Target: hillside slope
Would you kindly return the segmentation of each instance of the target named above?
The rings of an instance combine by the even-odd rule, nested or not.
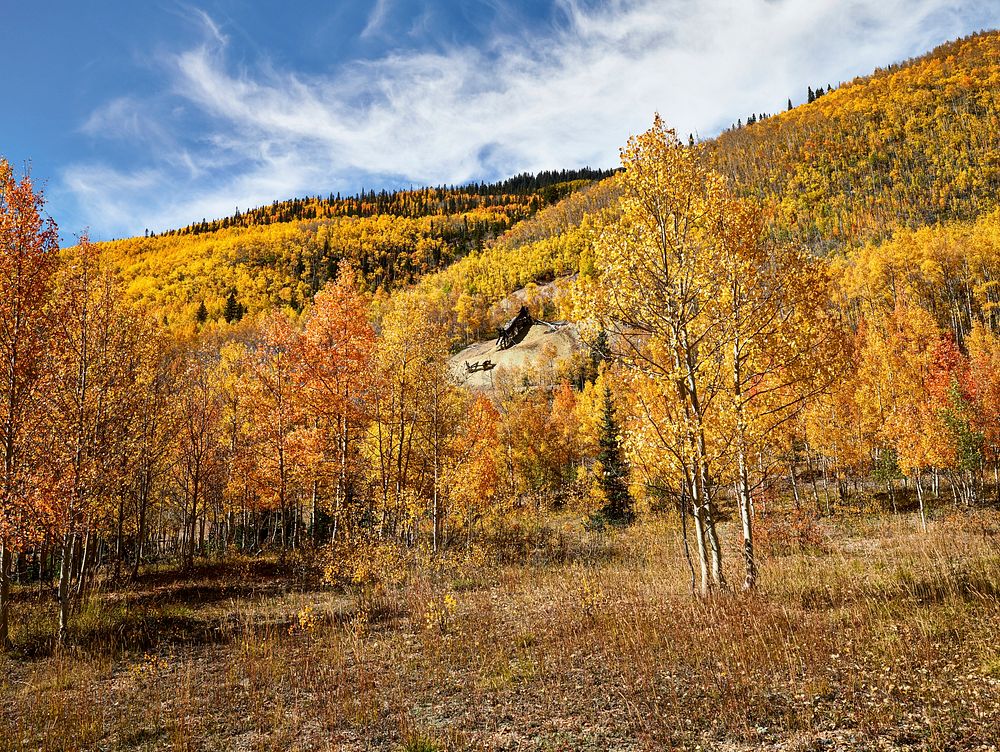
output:
[[[495,376],[551,366],[557,369],[568,364],[573,355],[581,350],[580,338],[576,327],[570,323],[552,326],[542,323],[535,323],[528,331],[522,340],[508,349],[499,351],[494,340],[487,340],[470,345],[452,357],[450,362],[453,375],[458,383],[470,389],[481,391],[493,389]]]
[[[534,176],[522,176],[499,184],[366,194],[359,197],[293,200],[164,233],[99,243],[103,258],[120,271],[132,295],[174,325],[193,325],[198,318],[212,322],[226,317],[227,306],[252,313],[281,304],[298,309],[345,266],[350,266],[367,289],[388,291],[409,284],[481,248],[547,206],[589,185],[591,181],[580,176],[603,177],[608,171],[583,170],[546,174],[569,181],[555,182]]]
[[[702,146],[713,164],[744,191],[776,206],[774,233],[787,240],[803,243],[820,254],[888,239],[897,228],[914,228],[936,223],[976,219],[1000,204],[1000,32],[990,32],[951,42],[926,55],[845,84],[810,103],[723,134]],[[423,279],[420,285],[466,299],[459,315],[495,326],[509,311],[495,306],[515,289],[562,275],[589,272],[586,217],[613,204],[616,190],[612,178],[570,197],[507,232],[494,243]],[[463,311],[479,308],[478,318]]]
[[[706,145],[718,167],[749,193],[777,200],[782,231],[818,250],[828,251],[840,245],[886,237],[893,226],[912,227],[955,219],[969,219],[997,207],[1000,193],[1000,32],[991,31],[945,44],[926,55],[855,80],[804,105],[723,134]]]
[[[171,323],[222,320],[230,297],[249,313],[277,305],[300,307],[346,263],[356,269],[368,290],[391,290],[417,282],[424,291],[443,297],[454,312],[457,338],[469,342],[486,336],[507,312],[496,307],[511,291],[580,271],[587,274],[589,237],[585,218],[614,204],[614,178],[590,184],[582,178],[558,183],[532,181],[457,189],[434,189],[285,202],[152,238],[137,238],[101,244],[106,257],[120,269],[133,295],[161,313]],[[724,133],[703,145],[711,161],[747,193],[776,205],[775,234],[824,253],[886,239],[895,228],[971,219],[1000,206],[1000,32],[987,32],[946,44],[924,56],[849,82],[808,104]],[[557,178],[579,178],[576,173],[552,173]]]

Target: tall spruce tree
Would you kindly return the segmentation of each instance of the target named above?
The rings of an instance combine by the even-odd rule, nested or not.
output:
[[[635,518],[634,502],[628,488],[628,468],[625,461],[619,437],[619,428],[615,416],[615,409],[609,388],[605,385],[603,406],[599,434],[599,451],[597,459],[600,471],[596,481],[606,503],[600,510],[601,516],[609,522],[616,524],[630,524]]]
[[[235,291],[231,290],[227,297],[224,312],[224,317],[228,324],[238,321],[242,318],[244,312],[242,306],[237,299]]]
[[[602,328],[599,331],[589,349],[589,367],[587,375],[587,380],[593,384],[600,374],[601,364],[606,360],[608,353],[608,340],[607,331]]]

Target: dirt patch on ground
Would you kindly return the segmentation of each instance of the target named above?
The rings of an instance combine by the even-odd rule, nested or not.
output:
[[[536,366],[545,359],[552,358],[556,361],[571,358],[582,346],[576,324],[566,323],[551,324],[535,323],[519,343],[506,350],[498,350],[494,340],[480,342],[467,347],[451,358],[451,368],[459,383],[473,390],[483,391],[492,389],[496,375],[504,371],[515,371]],[[469,367],[476,366],[478,370],[470,371]]]

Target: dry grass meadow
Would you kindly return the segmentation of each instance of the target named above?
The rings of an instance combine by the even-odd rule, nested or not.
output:
[[[665,522],[646,521],[622,533],[590,533],[569,517],[532,532],[530,544],[504,562],[480,555],[410,561],[406,582],[365,598],[322,585],[315,565],[305,558],[204,564],[191,578],[153,569],[125,590],[105,587],[75,619],[74,648],[59,652],[49,643],[54,607],[26,589],[15,605],[15,651],[0,659],[0,750],[615,750],[710,749],[726,750],[999,749],[1000,723],[1000,514],[962,511],[937,518],[925,536],[913,516],[861,518],[819,523],[806,537],[777,528],[764,534],[765,563],[758,595],[723,593],[709,600],[695,599],[676,529]]]

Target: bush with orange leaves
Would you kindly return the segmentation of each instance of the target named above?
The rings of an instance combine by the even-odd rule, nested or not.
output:
[[[757,515],[755,533],[756,544],[759,551],[771,556],[810,551],[826,551],[827,537],[819,522],[819,516],[815,510],[802,506],[797,508],[769,510],[767,514]]]

